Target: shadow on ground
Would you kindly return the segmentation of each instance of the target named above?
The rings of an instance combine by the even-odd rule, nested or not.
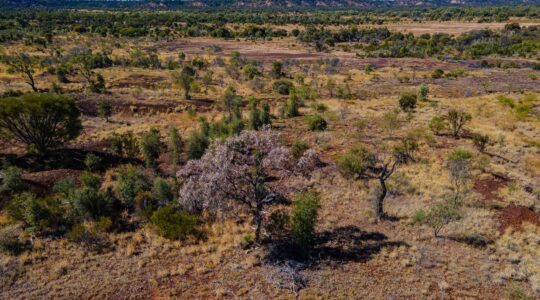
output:
[[[363,262],[367,261],[375,254],[379,252],[384,248],[389,248],[409,245],[402,241],[389,241],[387,236],[378,232],[373,232],[363,231],[354,226],[345,226],[322,232],[316,236],[313,249],[307,254],[302,255],[292,244],[289,240],[274,241],[269,247],[269,251],[267,257],[267,261],[271,263],[278,263],[289,260],[297,260],[304,261],[310,265],[314,265],[325,262]]]

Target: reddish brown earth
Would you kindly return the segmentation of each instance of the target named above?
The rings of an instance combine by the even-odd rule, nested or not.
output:
[[[503,232],[510,227],[516,230],[521,230],[525,223],[530,223],[535,225],[540,226],[540,215],[539,215],[530,209],[524,206],[511,204],[509,206],[502,210],[499,216],[500,225],[499,228],[500,232]]]

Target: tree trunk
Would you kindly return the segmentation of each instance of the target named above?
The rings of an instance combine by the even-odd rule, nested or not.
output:
[[[381,220],[384,216],[384,200],[386,196],[387,192],[387,188],[385,183],[385,179],[383,177],[379,177],[379,182],[381,186],[381,193],[377,199],[376,202],[375,207],[375,211],[377,219]]]
[[[257,208],[254,214],[254,221],[256,228],[255,237],[255,241],[258,243],[260,243],[260,239],[262,223],[262,217],[261,213],[262,209]]]

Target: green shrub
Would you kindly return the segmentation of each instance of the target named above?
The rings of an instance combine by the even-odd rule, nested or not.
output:
[[[515,102],[512,98],[502,95],[500,95],[496,98],[498,102],[504,106],[511,107],[509,108],[514,108],[515,106]]]
[[[318,194],[314,192],[304,192],[298,196],[292,207],[291,218],[292,240],[297,249],[302,256],[308,255],[311,248],[313,246],[315,229],[318,215],[318,211],[320,207],[320,198]]]
[[[61,201],[57,198],[51,196],[42,198],[38,198],[35,194],[29,193],[22,193],[13,197],[6,208],[9,216],[14,220],[23,221],[28,230],[39,234],[48,231],[53,231],[57,229],[66,222],[65,217],[65,208],[61,205]]]
[[[116,213],[115,208],[115,198],[109,193],[100,191],[91,187],[82,187],[84,188],[77,189],[71,199],[72,204],[75,210],[76,215],[80,218],[85,219],[89,218],[94,219],[105,216],[110,216]]]
[[[191,235],[197,236],[199,233],[198,227],[199,221],[197,217],[183,212],[177,211],[172,206],[166,206],[157,210],[151,217],[151,221],[160,235],[168,239],[175,240],[184,239]]]
[[[60,180],[56,182],[52,190],[56,193],[62,194],[65,198],[69,198],[72,195],[76,188],[76,184],[74,179],[72,177],[68,177]]]
[[[322,116],[318,115],[307,116],[308,126],[311,131],[323,131],[327,129],[327,123],[326,121]]]
[[[22,177],[22,170],[16,167],[12,166],[5,165],[3,168],[3,174],[2,183],[0,186],[0,193],[7,192],[11,192],[11,193],[23,190],[25,185],[24,181]]]
[[[296,159],[299,159],[304,153],[304,152],[310,148],[308,144],[305,142],[301,140],[298,140],[294,142],[291,147],[291,152],[292,156]]]
[[[108,122],[109,118],[112,114],[112,108],[109,102],[109,101],[104,100],[100,102],[98,108],[98,112],[99,116],[103,118]]]
[[[174,198],[174,193],[173,193],[171,185],[169,184],[167,180],[163,179],[164,178],[157,177],[154,181],[152,192],[153,197],[155,198],[162,203],[166,203],[172,201]]]
[[[284,105],[282,108],[282,115],[285,117],[295,117],[300,115],[299,110],[299,105],[300,107],[298,96],[293,92],[291,92],[288,100]]]
[[[157,169],[157,161],[162,150],[163,146],[160,139],[160,133],[158,129],[152,128],[151,130],[143,135],[140,142],[141,152],[145,161],[145,164],[147,168]]]
[[[423,83],[419,86],[418,90],[417,99],[420,101],[427,101],[428,99],[429,88],[427,84]]]
[[[138,193],[150,190],[150,184],[148,179],[146,175],[143,170],[131,165],[127,165],[129,166],[124,167],[119,170],[116,191],[125,206],[129,208],[133,208],[135,203],[135,198]]]
[[[486,147],[488,144],[490,140],[489,136],[487,135],[475,133],[472,135],[473,142],[475,146],[478,150],[480,152],[484,152]]]
[[[91,188],[93,189],[98,190],[101,184],[101,180],[99,176],[90,172],[86,171],[85,171],[80,174],[79,179],[79,180],[84,187]]]
[[[201,158],[210,144],[210,140],[207,134],[202,131],[193,131],[189,137],[187,142],[188,146],[188,159],[197,159]]]
[[[442,118],[438,116],[434,116],[429,122],[428,127],[434,132],[432,133],[438,134],[445,129],[447,125],[446,121]]]
[[[399,104],[400,108],[404,111],[408,112],[412,111],[416,107],[417,99],[417,95],[413,93],[409,92],[405,92],[400,95]]]
[[[474,156],[473,155],[470,151],[463,149],[459,148],[454,150],[449,154],[448,158],[450,161],[467,160],[472,158]]]
[[[435,237],[437,237],[442,229],[448,224],[461,218],[461,213],[454,205],[449,202],[442,202],[434,205],[428,210],[424,218],[424,224],[428,225],[433,231]]]
[[[431,76],[432,78],[437,79],[442,78],[444,75],[444,71],[441,69],[436,69],[432,72]]]
[[[85,162],[85,165],[89,171],[95,171],[100,168],[101,160],[101,158],[96,155],[92,153],[88,153],[85,157],[84,164]]]
[[[293,88],[293,83],[287,80],[278,80],[274,82],[272,87],[275,92],[282,95],[289,95],[291,91]]]
[[[448,118],[449,122],[454,138],[458,138],[460,133],[463,128],[463,127],[467,122],[471,121],[472,117],[470,114],[461,110],[451,109],[448,113]]]

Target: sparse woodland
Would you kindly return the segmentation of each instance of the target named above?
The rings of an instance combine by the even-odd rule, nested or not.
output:
[[[540,11],[537,6],[493,7],[362,10],[335,10],[286,12],[227,10],[7,10],[0,13],[0,298],[125,299],[171,298],[192,299],[265,298],[430,299],[537,299],[540,295]]]

